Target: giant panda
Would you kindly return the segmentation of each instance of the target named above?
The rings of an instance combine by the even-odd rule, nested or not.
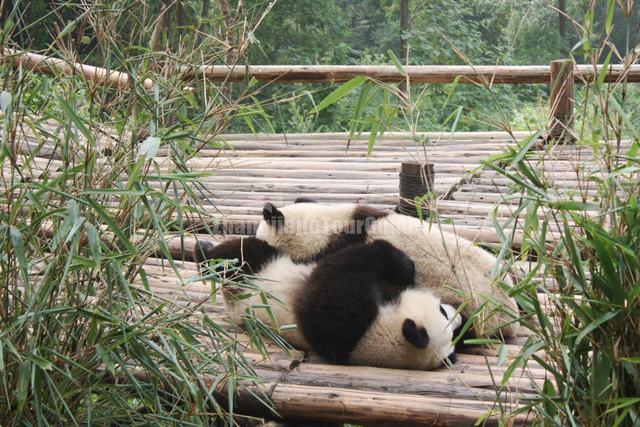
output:
[[[429,288],[445,303],[458,307],[466,319],[473,317],[471,335],[513,337],[518,324],[513,321],[517,313],[517,305],[494,276],[494,269],[500,270],[496,257],[461,237],[409,216],[387,212],[364,205],[347,203],[316,203],[310,200],[295,200],[297,202],[278,209],[271,203],[264,204],[263,219],[256,230],[256,237],[293,258],[297,262],[316,261],[346,246],[380,239],[388,242],[408,255],[416,264],[416,288]],[[507,286],[511,283],[506,276],[501,284]]]
[[[297,329],[287,328],[279,331],[283,338],[298,349],[315,351],[332,363],[426,370],[438,367],[447,359],[454,361],[453,331],[460,326],[461,319],[452,306],[440,304],[440,299],[427,289],[414,289],[414,264],[405,254],[384,241],[351,245],[316,262],[296,263],[288,256],[280,253],[265,242],[252,237],[229,240],[217,245],[202,240],[194,248],[194,258],[202,267],[207,260],[240,260],[240,274],[278,301],[269,303],[276,325],[266,309],[259,292],[243,296],[236,286],[223,284],[223,296],[227,307],[238,323],[246,310],[250,307],[258,319],[274,328],[287,324],[297,324]],[[218,263],[216,270],[226,279],[233,278],[224,272],[224,263]]]

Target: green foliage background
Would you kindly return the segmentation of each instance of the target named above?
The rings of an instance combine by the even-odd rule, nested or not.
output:
[[[566,0],[566,14],[577,20],[565,19],[566,33],[564,40],[559,34],[557,0],[410,0],[411,32],[400,35],[399,0],[365,0],[356,2],[349,0],[278,0],[251,39],[248,51],[225,59],[253,64],[391,64],[390,51],[400,58],[400,37],[405,37],[410,45],[409,64],[545,64],[554,59],[568,57],[571,51],[580,62],[583,16],[590,2],[583,0]],[[448,84],[413,87],[415,106],[420,112],[419,118],[410,123],[400,118],[389,123],[394,129],[446,130],[451,128],[450,116],[460,107],[462,112],[456,124],[458,130],[481,130],[508,126],[516,130],[524,130],[545,118],[546,85],[505,85],[488,92],[482,88],[465,85],[458,86],[448,102],[444,102],[452,89]],[[350,96],[317,115],[308,114],[315,104],[333,89],[328,85],[272,85],[256,95],[256,99],[266,103],[261,120],[257,115],[249,125],[246,120],[234,120],[229,130],[233,132],[263,131],[296,132],[338,131],[348,129],[357,94]],[[167,19],[174,28],[166,46],[177,46],[181,36],[190,33],[198,25],[204,24],[204,30],[214,34],[221,23],[218,10],[223,2],[232,11],[238,7],[238,1],[185,0],[171,2],[149,1],[148,8],[159,12],[165,3],[169,6]],[[48,0],[32,0],[23,12],[24,24],[33,24],[18,38],[24,46],[42,50],[50,45],[60,21],[74,19],[76,10],[71,3],[53,13]],[[638,14],[640,3],[636,3],[628,20],[617,7],[610,49],[614,50],[613,63],[638,43]],[[101,53],[95,49],[95,35],[77,30],[75,35],[86,55],[95,56]],[[595,7],[594,34],[603,33],[607,1]],[[241,4],[246,11],[259,10],[269,3],[264,0],[247,0]],[[177,17],[178,5],[183,11],[184,18]],[[637,98],[637,89],[629,94]]]

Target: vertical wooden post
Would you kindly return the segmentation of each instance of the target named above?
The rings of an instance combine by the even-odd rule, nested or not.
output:
[[[400,197],[399,204],[397,211],[406,215],[417,216],[417,212],[414,199],[423,196],[434,188],[434,179],[435,173],[433,164],[422,164],[415,162],[403,162],[401,165],[401,171],[399,175],[399,193]],[[424,217],[428,216],[428,212],[424,212]]]
[[[554,140],[566,142],[573,142],[572,130],[574,122],[573,109],[573,88],[574,84],[573,61],[569,59],[553,60],[550,65],[550,99],[549,103],[550,107],[548,140]]]

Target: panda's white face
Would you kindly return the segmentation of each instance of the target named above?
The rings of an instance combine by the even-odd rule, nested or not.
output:
[[[351,355],[350,363],[359,365],[382,366],[403,369],[416,369],[425,370],[437,368],[442,365],[444,360],[454,352],[453,339],[453,331],[460,326],[462,320],[453,307],[441,304],[440,299],[427,290],[423,289],[411,289],[402,293],[399,301],[382,307],[378,317],[358,344]],[[425,328],[427,338],[426,347],[420,348],[407,341],[403,332],[403,326],[408,318],[418,329]]]
[[[263,210],[263,218],[258,227],[256,233],[257,238],[264,241],[273,247],[287,254],[297,261],[311,259],[327,247],[332,237],[339,233],[349,226],[356,204],[343,204],[297,203],[278,208],[270,204],[266,204]]]

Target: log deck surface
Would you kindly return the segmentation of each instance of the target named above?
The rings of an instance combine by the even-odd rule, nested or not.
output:
[[[290,203],[297,197],[307,197],[326,202],[363,202],[385,209],[393,209],[398,201],[398,174],[401,161],[413,160],[435,163],[435,193],[449,196],[437,202],[434,208],[443,227],[454,228],[467,237],[482,242],[498,242],[490,217],[494,209],[498,222],[506,224],[518,199],[506,199],[509,183],[494,172],[477,169],[482,160],[517,145],[527,134],[485,133],[388,134],[378,140],[372,154],[367,156],[367,135],[349,142],[346,134],[290,135],[227,135],[220,138],[233,150],[220,148],[202,151],[200,159],[193,161],[194,170],[211,170],[215,175],[205,180],[201,195],[203,205],[221,222],[254,225],[259,221],[262,206],[267,200],[279,206]],[[258,370],[267,383],[264,387],[279,412],[284,418],[325,420],[380,424],[470,425],[490,413],[510,413],[545,381],[544,369],[533,364],[519,371],[503,386],[502,375],[511,357],[518,354],[527,334],[523,331],[506,346],[509,352],[506,362],[498,363],[498,348],[467,348],[461,352],[455,365],[428,372],[407,371],[366,367],[351,367],[327,365],[312,355],[288,354],[273,347],[270,361],[260,361]],[[544,176],[559,194],[593,196],[596,190],[591,184],[581,188],[577,182],[588,182],[587,176],[598,172],[591,148],[558,145],[532,155],[532,162],[544,160]],[[164,291],[168,297],[188,300],[208,297],[209,287],[193,284],[177,293],[170,287]],[[162,260],[150,260],[156,275],[166,281],[168,270],[161,273]],[[512,419],[515,424],[526,424],[528,420],[526,413]],[[211,312],[224,316],[222,306],[210,307]],[[195,273],[193,264],[184,262],[185,271]],[[247,407],[253,407],[250,396],[245,395]],[[193,238],[183,241],[190,250]],[[254,227],[240,228],[250,233]],[[498,422],[493,417],[488,424]]]
[[[469,238],[484,242],[498,242],[491,217],[494,210],[497,222],[506,223],[518,199],[507,198],[509,183],[494,172],[477,170],[483,159],[514,146],[528,134],[472,133],[386,134],[378,140],[371,156],[367,156],[367,134],[352,140],[347,151],[347,137],[344,133],[299,135],[222,135],[188,164],[192,170],[214,173],[202,180],[204,186],[195,188],[209,217],[190,217],[194,224],[210,221],[246,226],[232,229],[229,234],[250,233],[260,218],[261,208],[266,200],[280,206],[302,196],[328,202],[363,202],[385,209],[392,209],[398,202],[398,174],[401,162],[412,159],[435,164],[435,192],[446,197],[432,206],[444,228],[452,228]],[[470,425],[490,412],[508,412],[533,393],[545,378],[543,369],[533,364],[515,374],[503,386],[502,375],[511,357],[518,353],[526,337],[524,332],[507,345],[509,353],[506,361],[499,365],[497,348],[465,348],[455,365],[428,372],[328,365],[313,355],[286,352],[271,344],[267,360],[246,347],[245,354],[255,361],[257,371],[265,381],[261,388],[271,399],[281,417],[379,424]],[[226,237],[200,234],[169,240],[174,257],[181,259],[177,273],[162,258],[148,258],[145,268],[152,290],[157,297],[183,304],[200,304],[199,316],[205,315],[224,323],[225,315],[220,298],[213,304],[209,284],[189,281],[196,275],[196,267],[189,258],[195,238],[221,240]],[[544,166],[544,177],[559,194],[582,194],[589,198],[595,194],[595,186],[584,178],[597,172],[591,147],[557,145],[533,154],[533,161],[548,158]],[[37,148],[40,152],[30,171],[34,180],[47,168],[54,175],[61,162],[54,151],[48,151],[40,136],[21,129],[23,140],[22,152]],[[259,403],[248,388],[235,399],[240,411],[259,412]],[[161,149],[156,160],[165,166],[167,152]],[[516,424],[527,424],[527,416],[523,413],[514,420]],[[240,333],[241,342],[249,342]]]

